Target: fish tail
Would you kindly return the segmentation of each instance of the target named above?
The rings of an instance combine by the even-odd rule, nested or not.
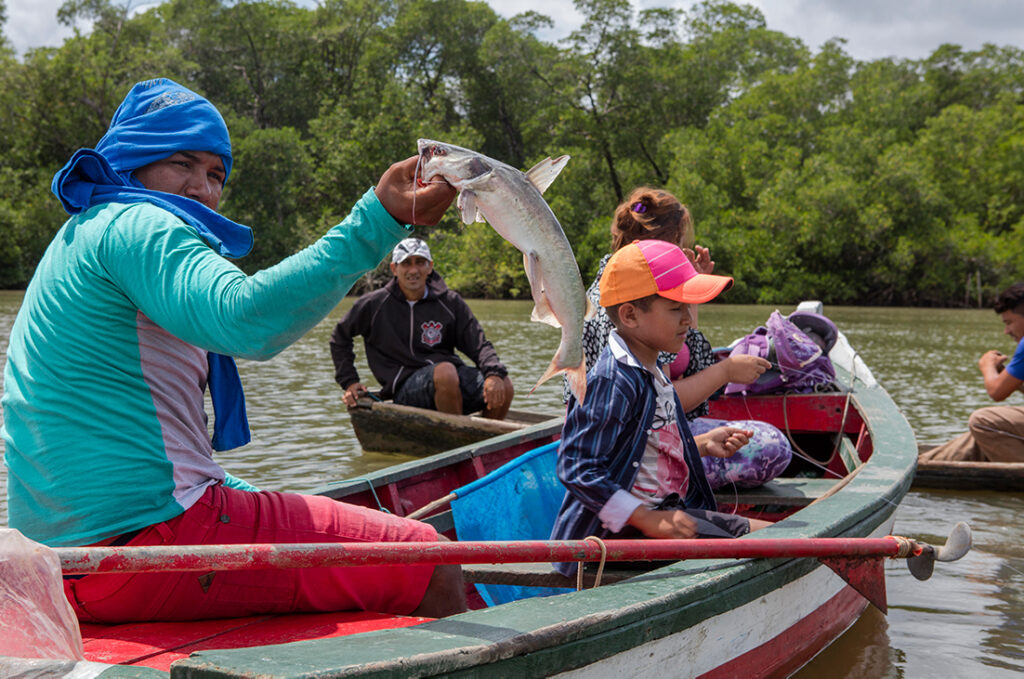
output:
[[[545,372],[530,391],[531,393],[542,384],[559,373],[565,372],[568,381],[570,390],[580,404],[584,402],[587,387],[586,376],[585,358],[580,361],[579,365],[572,367],[560,367],[558,363],[558,356],[556,355],[552,360]]]

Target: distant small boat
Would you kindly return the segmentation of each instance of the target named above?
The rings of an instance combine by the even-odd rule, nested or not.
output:
[[[477,414],[455,415],[363,397],[359,399],[356,406],[348,409],[353,429],[362,448],[369,451],[401,453],[413,455],[428,455],[471,444],[496,436],[521,430],[529,426],[557,418],[559,415],[511,409],[504,420],[497,420],[483,417]]]
[[[1005,491],[1024,491],[1024,462],[1010,463],[967,461],[928,461],[918,460],[912,487],[917,489],[982,490]],[[921,446],[920,452],[924,452],[933,446]]]

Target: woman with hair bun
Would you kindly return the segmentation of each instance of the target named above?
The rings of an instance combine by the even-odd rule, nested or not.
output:
[[[685,343],[678,355],[662,354],[660,358],[673,382],[693,434],[697,435],[725,425],[754,431],[749,443],[730,458],[702,457],[705,471],[712,488],[719,488],[734,484],[740,487],[755,487],[773,479],[784,471],[792,456],[791,446],[782,432],[768,423],[752,420],[728,422],[707,417],[709,410],[707,399],[728,382],[749,383],[754,381],[771,366],[767,360],[752,356],[734,356],[716,362],[709,341],[697,328],[697,306],[691,305],[690,310],[692,321]],[[694,226],[689,211],[674,195],[666,191],[649,187],[637,187],[615,210],[611,223],[612,253],[637,240],[658,239],[678,245],[690,258],[698,273],[709,274],[715,269],[708,249],[695,244]],[[587,294],[598,311],[593,318],[585,322],[583,341],[587,367],[592,366],[606,345],[613,325],[599,302],[599,282],[611,252],[602,259]],[[564,391],[564,400],[569,400],[567,387]]]

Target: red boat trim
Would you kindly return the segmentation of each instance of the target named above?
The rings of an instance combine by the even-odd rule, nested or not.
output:
[[[851,587],[847,586],[819,608],[766,643],[739,656],[700,676],[699,679],[718,679],[744,677],[789,676],[807,663],[854,623],[867,605],[867,601]]]
[[[845,557],[823,557],[818,560],[830,568],[884,614],[887,614],[887,599],[885,585],[884,567],[881,558],[869,559],[849,559]]]

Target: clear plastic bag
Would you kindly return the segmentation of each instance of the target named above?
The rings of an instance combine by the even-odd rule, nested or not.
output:
[[[107,665],[85,661],[80,629],[74,612],[64,594],[60,561],[55,551],[24,536],[16,529],[0,528],[0,678],[39,679],[46,677],[59,677],[81,679],[97,676]]]

